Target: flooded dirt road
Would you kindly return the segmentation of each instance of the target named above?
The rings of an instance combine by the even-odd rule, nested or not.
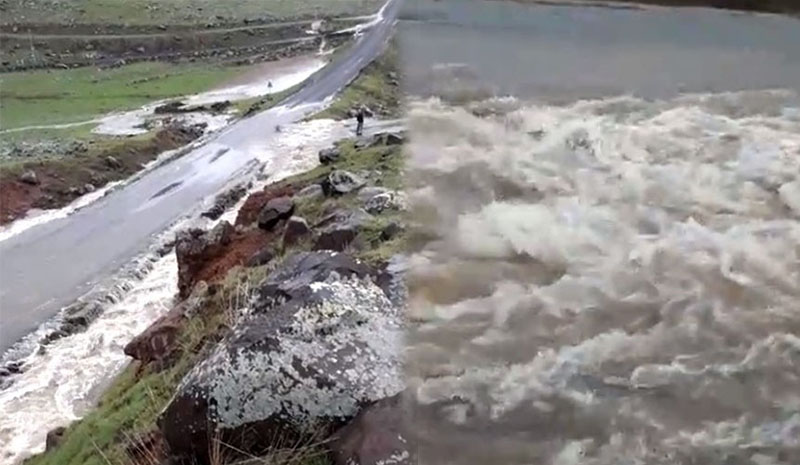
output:
[[[0,283],[0,352],[4,351],[76,298],[84,293],[146,249],[156,235],[179,218],[195,209],[203,199],[214,194],[228,182],[252,166],[253,154],[274,131],[276,126],[296,121],[315,109],[357,75],[361,68],[379,54],[391,33],[400,1],[390,0],[381,11],[379,19],[346,54],[311,78],[310,82],[280,106],[235,124],[204,145],[176,160],[149,172],[136,181],[69,216],[36,226],[0,242]],[[180,185],[164,195],[153,195],[176,182]]]

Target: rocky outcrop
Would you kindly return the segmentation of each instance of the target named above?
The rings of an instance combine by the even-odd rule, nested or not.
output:
[[[36,185],[40,184],[38,177],[34,171],[30,170],[20,175],[19,180],[26,184],[32,185]]]
[[[377,194],[367,199],[364,203],[364,208],[368,213],[375,214],[379,214],[388,210],[405,210],[407,202],[404,194],[396,191],[384,190],[386,191]]]
[[[225,247],[230,244],[234,229],[230,223],[223,221],[208,232],[198,229],[193,229],[182,231],[176,236],[176,252],[178,263],[178,280],[179,296],[186,298],[197,281],[198,271],[203,267],[205,263],[217,257],[225,252]]]
[[[313,283],[325,281],[331,279],[355,278],[362,279],[373,274],[373,270],[368,266],[354,259],[348,255],[329,251],[319,251],[297,253],[290,256],[259,286],[257,299],[254,304],[255,311],[260,312],[266,311],[272,306],[294,299],[302,299]]]
[[[345,194],[356,191],[366,184],[365,180],[358,176],[348,171],[342,170],[337,170],[330,173],[321,184],[323,192],[326,196],[336,196]]]
[[[318,154],[319,160],[321,164],[328,164],[336,162],[341,156],[341,151],[338,147],[334,147],[326,148],[319,151]]]
[[[285,248],[290,247],[296,244],[301,240],[311,234],[311,229],[304,218],[296,216],[292,216],[287,222],[284,230],[283,239],[283,247]]]
[[[275,255],[274,251],[270,248],[265,248],[265,249],[258,251],[249,257],[245,263],[245,267],[257,267],[265,265],[273,260]]]
[[[219,218],[224,212],[235,205],[246,194],[249,187],[247,184],[239,184],[216,196],[212,207],[202,213],[202,216],[215,220]]]
[[[381,288],[393,304],[401,308],[405,306],[408,300],[408,289],[405,278],[409,268],[408,257],[399,254],[392,257],[378,269],[375,279],[375,283]]]
[[[237,214],[236,225],[248,226],[256,222],[260,213],[264,207],[270,200],[281,197],[292,197],[295,191],[295,187],[288,185],[282,186],[273,186],[265,188],[263,191],[253,193],[248,197]]]
[[[355,142],[355,147],[359,149],[383,146],[402,145],[405,141],[406,137],[404,132],[379,132],[370,137],[362,138]]]
[[[205,303],[208,292],[208,286],[202,280],[194,289],[190,297],[173,308],[165,315],[159,318],[140,334],[130,341],[124,348],[124,353],[134,359],[146,364],[153,362],[162,362],[168,358],[177,347],[178,336],[187,319],[195,316]]]
[[[315,250],[326,250],[343,251],[351,244],[366,224],[372,220],[372,216],[362,210],[339,210],[323,218],[314,228],[319,231],[313,246]]]
[[[69,334],[85,328],[101,314],[103,310],[103,306],[97,301],[90,300],[85,302],[78,302],[64,309],[63,316],[63,323],[61,329]]]
[[[54,449],[59,446],[66,431],[66,427],[57,427],[47,433],[46,437],[45,446],[45,451],[49,451]]]
[[[259,213],[258,220],[258,224],[259,228],[268,231],[272,230],[280,221],[285,220],[291,217],[294,211],[295,207],[293,200],[289,197],[280,197],[269,200]]]
[[[354,418],[350,423],[335,434],[331,443],[332,456],[334,465],[411,465],[417,463],[413,448],[409,442],[410,435],[406,432],[407,426],[403,408],[401,394],[379,401],[367,407]]]
[[[172,453],[188,461],[208,462],[209,439],[216,431],[228,443],[247,452],[258,452],[277,437],[301,439],[336,429],[355,416],[361,407],[394,395],[402,390],[400,353],[402,348],[403,325],[399,312],[370,280],[361,278],[369,269],[346,255],[329,252],[312,252],[290,256],[261,286],[249,313],[242,316],[229,337],[220,343],[208,358],[195,367],[182,381],[175,396],[158,421]]]
[[[295,198],[303,199],[308,200],[320,198],[324,195],[322,187],[320,184],[312,184],[307,186],[298,192],[295,196]]]
[[[401,224],[397,222],[392,222],[387,225],[381,230],[380,241],[386,241],[391,240],[403,233],[405,231],[405,227]]]
[[[381,145],[383,146],[400,145],[404,143],[406,138],[404,132],[381,132],[383,133],[378,133],[373,136],[370,146],[377,146]]]

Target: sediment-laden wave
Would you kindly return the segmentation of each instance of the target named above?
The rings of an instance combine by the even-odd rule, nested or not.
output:
[[[800,182],[800,113],[797,94],[781,91],[694,95],[655,101],[627,97],[582,101],[565,106],[534,105],[506,97],[452,107],[433,99],[410,104],[410,192],[421,243],[412,260],[410,313],[420,324],[409,338],[408,379],[416,406],[412,414],[423,463],[452,464],[800,464]]]

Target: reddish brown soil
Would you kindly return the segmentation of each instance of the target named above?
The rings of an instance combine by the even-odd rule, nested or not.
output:
[[[73,188],[80,189],[89,184],[99,188],[112,181],[124,179],[141,170],[144,164],[152,160],[165,151],[182,147],[200,134],[178,128],[166,128],[158,133],[152,139],[123,141],[113,147],[62,158],[29,162],[15,168],[0,170],[0,225],[8,223],[23,216],[32,208],[49,209],[64,207],[82,194]],[[39,181],[39,185],[29,185],[19,180],[20,174],[28,171],[34,171]],[[116,162],[109,162],[108,157],[112,157]]]
[[[234,267],[243,265],[252,255],[270,245],[274,235],[270,234],[258,229],[241,232],[236,232],[231,242],[222,254],[204,263],[202,268],[195,273],[195,282],[204,281],[210,284],[224,279],[228,271]]]
[[[282,185],[268,185],[263,191],[254,193],[249,196],[238,213],[235,224],[245,226],[250,225],[256,221],[261,210],[267,202],[275,198],[286,196],[292,196],[299,188],[288,184]]]

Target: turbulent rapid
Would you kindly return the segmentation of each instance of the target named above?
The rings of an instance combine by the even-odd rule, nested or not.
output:
[[[800,464],[800,112],[798,94],[788,91],[747,91],[733,93],[683,95],[669,100],[647,100],[624,96],[552,106],[501,97],[455,106],[433,99],[411,102],[408,115],[411,134],[409,189],[418,239],[411,260],[411,315],[419,326],[409,335],[408,378],[415,407],[412,414],[423,464],[699,464]]]

